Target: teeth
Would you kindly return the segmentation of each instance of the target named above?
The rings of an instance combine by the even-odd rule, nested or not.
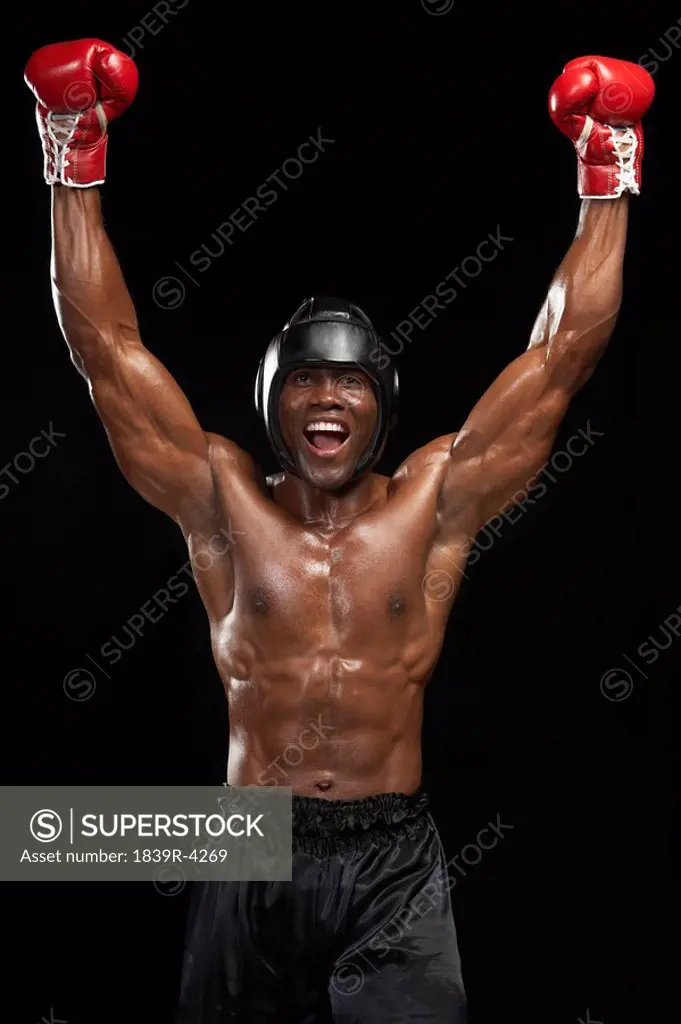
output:
[[[348,431],[341,424],[330,422],[319,421],[311,424],[305,430],[316,432],[326,431],[333,432],[345,433]]]

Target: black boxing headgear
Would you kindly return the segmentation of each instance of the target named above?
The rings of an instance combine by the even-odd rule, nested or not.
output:
[[[377,424],[371,441],[359,460],[350,480],[354,480],[379,458],[388,436],[396,421],[399,386],[397,371],[381,350],[380,341],[370,320],[359,307],[341,299],[312,297],[302,303],[281,331],[270,343],[258,369],[255,386],[255,406],[264,423],[269,440],[282,467],[292,473],[296,472],[295,462],[284,441],[279,422],[279,401],[285,378],[291,370],[305,366],[359,367],[370,377],[378,406]]]

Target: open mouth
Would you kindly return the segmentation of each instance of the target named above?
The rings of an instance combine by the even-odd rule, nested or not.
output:
[[[306,443],[315,455],[326,457],[334,455],[345,445],[350,436],[350,430],[346,425],[335,421],[315,421],[307,426],[303,432]]]

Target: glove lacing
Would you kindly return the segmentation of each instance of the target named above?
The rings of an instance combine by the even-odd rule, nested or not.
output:
[[[637,195],[639,191],[636,179],[635,159],[638,147],[638,139],[634,127],[618,128],[609,125],[614,154],[617,160],[618,170],[615,175],[618,181],[618,193],[629,190]]]
[[[69,162],[66,158],[68,151],[68,144],[72,141],[78,126],[80,115],[72,113],[64,114],[49,112],[46,119],[47,132],[53,144],[53,156],[56,174],[61,178],[64,167],[68,166]]]

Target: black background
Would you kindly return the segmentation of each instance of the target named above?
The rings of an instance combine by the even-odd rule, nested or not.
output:
[[[387,3],[217,5],[191,0],[162,29],[155,18],[134,53],[142,77],[137,101],[111,131],[104,214],[139,313],[145,341],[177,377],[206,429],[225,434],[275,468],[252,406],[253,378],[263,347],[304,296],[317,292],[345,295],[363,306],[386,335],[497,227],[513,240],[405,350],[401,422],[380,469],[391,472],[416,445],[458,428],[470,407],[503,366],[524,348],[550,278],[572,238],[578,211],[574,152],[546,115],[546,91],[567,60],[591,52],[635,60],[657,51],[656,100],[647,120],[643,194],[632,203],[623,311],[598,372],[572,404],[555,448],[588,423],[603,436],[471,567],[454,611],[439,668],[428,690],[424,739],[426,780],[447,851],[452,857],[497,815],[513,828],[453,890],[472,1024],[508,1021],[607,1022],[679,1019],[670,974],[677,961],[679,810],[673,803],[680,641],[633,675],[633,692],[622,702],[605,699],[598,680],[637,648],[678,607],[677,394],[671,363],[678,340],[678,199],[674,151],[681,53],[659,41],[679,13],[662,9],[575,12],[459,2],[441,17],[426,13],[418,0]],[[68,700],[61,681],[98,651],[187,560],[179,530],[126,486],[58,330],[49,294],[49,199],[23,66],[33,48],[64,39],[95,35],[119,46],[150,9],[143,3],[75,4],[19,10],[11,59],[17,127],[6,140],[5,163],[17,176],[5,199],[6,269],[5,379],[0,461],[5,465],[48,425],[66,436],[17,483],[0,503],[5,584],[3,784],[199,784],[224,780],[228,719],[202,608],[194,588],[103,674],[87,702]],[[4,884],[3,1018],[34,1024],[49,1013],[72,1024],[172,1021],[188,892],[164,896],[148,884]],[[334,144],[201,275],[177,308],[160,309],[151,294],[158,279],[174,274],[231,213],[317,130]]]

